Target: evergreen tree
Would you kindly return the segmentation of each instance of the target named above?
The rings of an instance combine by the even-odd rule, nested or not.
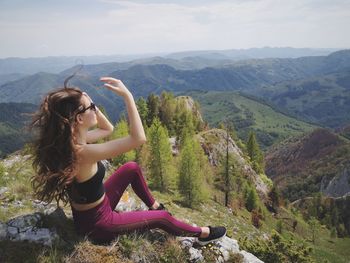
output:
[[[163,91],[161,94],[160,98],[160,102],[159,115],[160,120],[165,127],[167,127],[168,131],[171,136],[174,134],[175,130],[175,123],[174,119],[176,106],[176,102],[174,98],[174,95],[170,92]]]
[[[181,151],[180,158],[179,181],[179,190],[183,197],[184,201],[187,206],[192,207],[196,205],[201,202],[203,197],[202,192],[199,163],[196,157],[195,149],[197,148],[196,143],[191,136],[187,135],[184,139],[183,145]]]
[[[312,241],[314,244],[316,240],[317,230],[319,229],[320,225],[319,221],[314,217],[311,217],[308,223],[309,223],[310,228],[312,235]]]
[[[184,115],[187,111],[184,104],[182,100],[178,100],[176,106],[174,118],[174,130],[177,142],[180,139],[182,131],[185,126],[183,123]]]
[[[277,212],[278,208],[280,205],[281,199],[280,201],[281,197],[280,192],[278,190],[276,186],[277,185],[273,185],[273,186],[269,193],[269,197],[271,201],[272,208]]]
[[[147,125],[147,121],[149,112],[147,103],[142,96],[137,101],[136,103],[137,107],[142,123],[144,127],[144,129]]]
[[[257,142],[255,133],[252,130],[249,134],[247,142],[247,148],[248,156],[249,156],[252,163],[253,169],[258,173],[264,173],[264,167],[263,154]]]
[[[113,134],[111,136],[112,141],[114,139],[121,138],[125,137],[129,135],[128,125],[127,121],[123,118],[116,124]],[[112,157],[112,161],[113,165],[118,166],[123,164],[129,161],[135,160],[135,150],[132,150],[126,153],[123,153],[113,158]]]
[[[238,163],[235,157],[231,154],[229,154],[229,144],[231,131],[231,127],[227,121],[226,121],[225,125],[221,127],[224,128],[226,132],[226,139],[225,137],[226,147],[225,156],[223,162],[222,178],[223,184],[223,188],[225,196],[225,206],[228,206],[230,201],[231,192],[233,191],[234,183],[235,178],[237,178],[238,172]]]
[[[184,139],[187,137],[193,138],[195,132],[193,124],[192,114],[190,112],[186,111],[182,113],[180,117],[181,126],[181,131],[179,132],[179,136],[177,139],[178,143],[179,141],[180,148],[182,147],[184,143]]]
[[[149,130],[147,143],[149,144],[150,154],[148,161],[148,167],[150,174],[150,186],[162,192],[171,189],[172,179],[172,175],[173,171],[171,162],[172,156],[171,151],[171,147],[169,142],[168,133],[165,127],[163,127],[158,118],[155,118]]]
[[[152,93],[148,96],[147,101],[148,115],[147,122],[147,126],[151,126],[152,123],[154,118],[158,118],[159,117],[159,113],[160,101],[158,96]]]
[[[255,189],[251,187],[249,187],[247,188],[246,199],[246,206],[247,210],[251,212],[251,211],[257,207],[257,195]]]

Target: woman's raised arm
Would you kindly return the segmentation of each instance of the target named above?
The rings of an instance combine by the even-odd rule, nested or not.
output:
[[[130,135],[123,138],[112,140],[104,143],[98,144],[90,144],[84,145],[80,153],[80,154],[84,161],[91,162],[95,162],[100,160],[105,159],[111,158],[131,150],[141,145],[146,142],[146,138],[142,122],[140,117],[133,97],[129,90],[125,86],[120,80],[108,77],[105,77],[100,80],[106,83],[103,85],[114,92],[123,97],[126,105],[129,120],[130,130]]]

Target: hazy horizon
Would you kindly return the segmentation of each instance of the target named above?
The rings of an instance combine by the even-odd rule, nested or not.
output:
[[[346,26],[350,24],[350,1],[342,0],[300,0],[289,2],[277,0],[220,0],[215,2],[207,0],[196,1],[192,0],[77,0],[47,1],[1,0],[0,5],[0,31],[2,40],[0,44],[0,58],[18,57],[23,58],[56,56],[120,56],[156,54],[189,51],[243,49],[271,47],[279,47],[337,49],[347,49],[350,45],[350,37]]]
[[[264,46],[266,47],[258,47],[235,49],[210,49],[194,50],[196,49],[190,50],[182,50],[171,52],[149,53],[141,53],[119,54],[100,54],[78,55],[57,55],[39,56],[35,56],[21,57],[17,56],[5,57],[0,57],[0,59],[21,59],[44,58],[48,58],[53,57],[51,58],[60,57],[105,57],[103,56],[110,57],[114,57],[112,56],[121,57],[126,57],[124,58],[133,57],[143,57],[162,56],[166,56],[172,54],[186,52],[193,52],[216,51],[223,51],[236,50],[247,51],[253,49],[282,49],[286,48],[297,49],[305,49],[325,51],[331,50],[329,51],[344,50],[349,48],[311,48],[307,47],[303,48],[287,47],[268,47]]]

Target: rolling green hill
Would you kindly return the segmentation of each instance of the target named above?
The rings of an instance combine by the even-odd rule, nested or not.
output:
[[[212,126],[216,126],[227,117],[232,122],[239,138],[246,141],[248,134],[250,130],[255,130],[260,144],[265,148],[284,139],[292,136],[296,136],[316,128],[316,126],[296,119],[280,112],[271,106],[252,98],[238,92],[228,92],[211,91],[207,92],[194,91],[185,93],[200,102],[203,118]]]
[[[345,126],[350,123],[350,70],[324,75],[320,77],[316,77],[294,81],[288,81],[262,89],[257,89],[255,94],[264,98],[270,101],[282,109],[286,109],[303,119],[318,123],[323,126],[334,128]]]
[[[0,157],[2,157],[17,150],[22,148],[25,142],[29,139],[29,135],[25,131],[23,128],[29,120],[29,116],[25,114],[36,111],[37,106],[26,103],[0,103]]]

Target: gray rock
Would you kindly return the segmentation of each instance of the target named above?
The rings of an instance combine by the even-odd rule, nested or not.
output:
[[[263,262],[252,254],[245,251],[239,249],[239,245],[237,240],[225,236],[221,239],[217,241],[212,243],[214,247],[216,247],[221,253],[216,260],[217,263],[225,262],[229,261],[230,257],[230,253],[236,254],[237,253],[242,255],[244,262],[260,263]],[[190,262],[198,262],[204,259],[203,258],[202,251],[193,247],[195,242],[196,244],[197,238],[191,237],[177,237],[176,239],[179,241],[182,248],[188,249],[190,255]]]
[[[4,223],[0,222],[0,241],[5,240],[7,237],[7,225]]]
[[[10,219],[6,224],[7,231],[6,232],[6,239],[14,241],[25,241],[43,244],[43,245],[48,246],[52,246],[55,241],[59,238],[56,230],[46,229],[48,228],[42,228],[43,222],[43,214],[38,213],[23,215]],[[48,216],[58,217],[55,215],[60,213],[59,209]]]
[[[18,232],[24,232],[31,228],[39,226],[39,222],[41,221],[42,217],[39,213],[33,213],[35,214],[31,214],[19,216],[9,220],[7,223],[8,227],[14,227],[18,229]]]
[[[176,237],[177,241],[179,241],[182,248],[188,248],[192,247],[194,243],[196,240],[196,238],[192,237]]]
[[[239,254],[243,255],[244,259],[243,260],[244,263],[265,263],[259,259],[252,254],[243,250],[239,252],[241,253]]]
[[[202,251],[198,249],[191,247],[189,249],[190,258],[190,262],[199,262],[204,260],[204,258],[202,254]]]
[[[0,196],[1,196],[8,191],[8,187],[0,187]]]
[[[55,210],[57,208],[55,204],[49,204],[43,201],[37,200],[33,200],[32,202],[33,208],[37,209],[36,210],[45,214],[49,214]]]
[[[9,226],[7,226],[7,236],[5,237],[9,238],[15,236],[19,233],[18,228]]]
[[[52,230],[45,228],[34,228],[33,226],[33,228],[24,232],[22,232],[12,238],[12,240],[19,241],[25,241],[43,244],[43,245],[48,246],[52,246],[54,242],[58,239],[58,236],[56,230]]]
[[[332,178],[328,184],[329,185],[325,185],[324,180],[322,179],[320,191],[331,197],[340,197],[348,195],[350,195],[350,172],[346,169],[344,169],[342,173],[337,174],[336,176]]]

